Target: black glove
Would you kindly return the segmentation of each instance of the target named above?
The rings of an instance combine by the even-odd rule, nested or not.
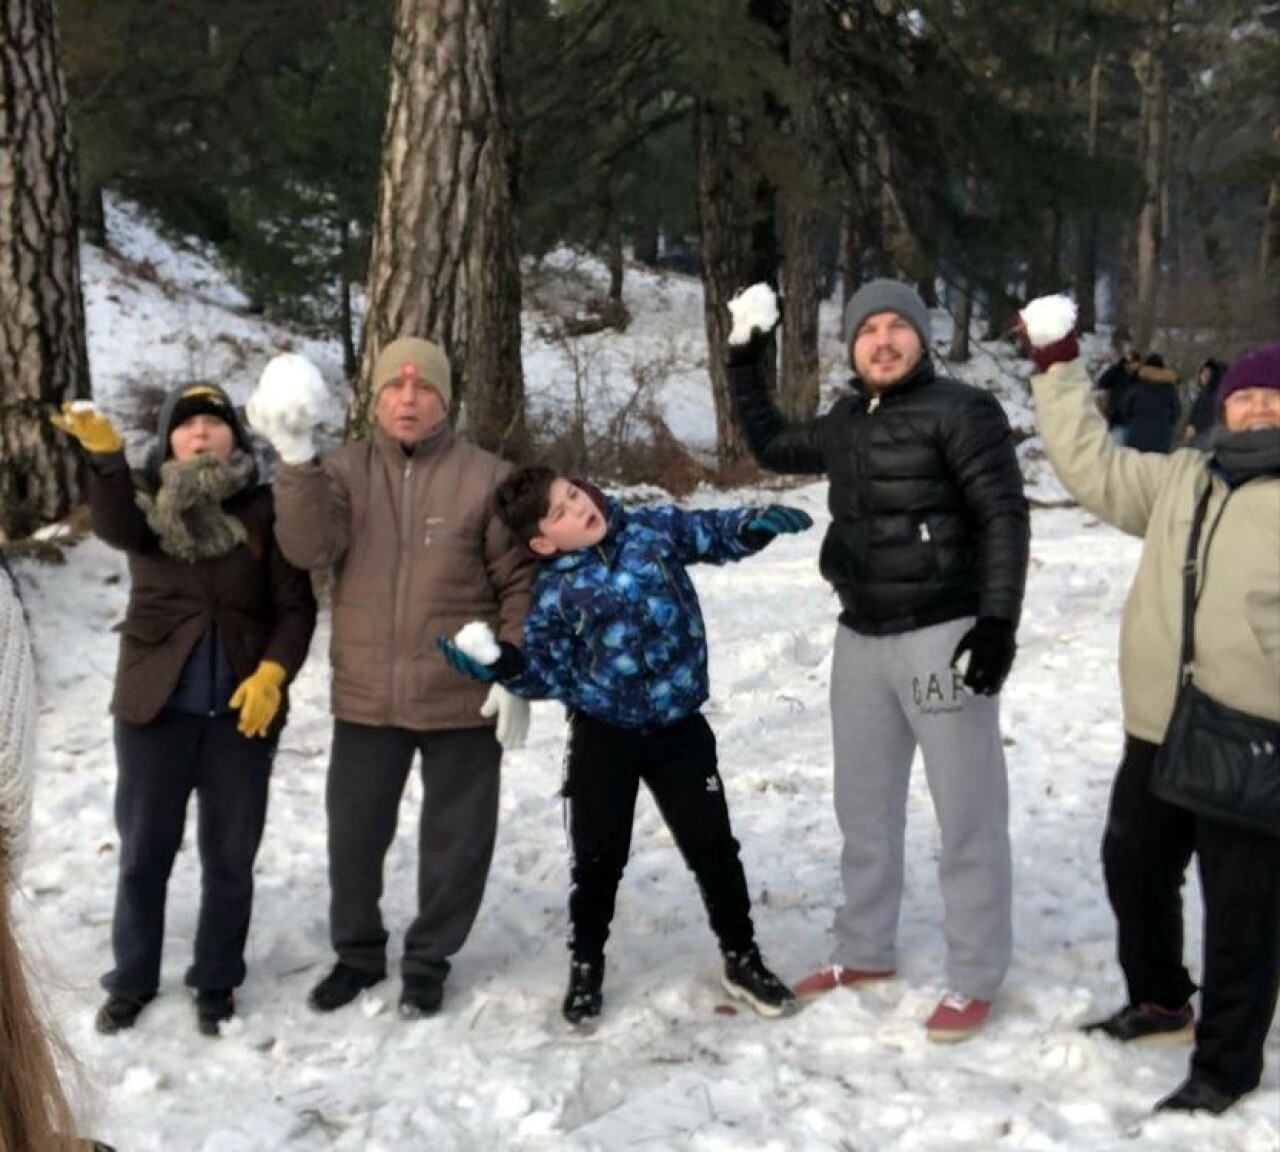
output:
[[[744,544],[756,551],[766,547],[778,534],[791,534],[803,531],[812,526],[812,518],[802,510],[782,505],[771,505],[755,513],[741,529],[739,535]]]
[[[752,328],[750,335],[745,344],[727,344],[726,363],[729,368],[756,364],[764,358],[772,331],[765,332],[758,328]]]
[[[976,695],[995,695],[999,692],[1010,671],[1016,651],[1014,624],[1006,620],[992,617],[979,617],[973,626],[960,640],[950,661],[954,667],[966,651],[969,655],[969,662],[963,676],[965,685]]]

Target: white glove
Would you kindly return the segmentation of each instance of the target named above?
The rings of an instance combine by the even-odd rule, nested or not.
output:
[[[748,343],[754,328],[767,335],[777,324],[779,319],[776,294],[768,284],[761,282],[749,287],[736,295],[727,303],[733,322],[728,341],[730,345],[742,345]]]
[[[257,387],[245,406],[250,425],[270,442],[281,460],[287,464],[302,464],[316,456],[313,436],[326,404],[326,389],[319,371],[312,362],[300,354],[284,353],[272,358],[261,375]]]
[[[524,746],[530,723],[530,706],[528,701],[509,692],[499,684],[494,684],[479,712],[483,718],[497,717],[495,736],[505,751],[515,750]]]

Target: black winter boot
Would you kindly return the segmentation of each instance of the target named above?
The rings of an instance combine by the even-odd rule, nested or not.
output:
[[[562,1007],[564,1018],[571,1024],[578,1025],[589,1019],[599,1016],[602,1010],[602,987],[605,964],[604,957],[593,960],[571,960],[568,988]]]
[[[203,1035],[217,1037],[220,1033],[219,1025],[233,1017],[235,1012],[234,997],[232,990],[220,990],[202,989],[196,992],[195,1005],[198,1031]]]
[[[315,1011],[328,1012],[344,1006],[354,1000],[362,990],[374,986],[384,978],[385,973],[376,973],[358,969],[339,961],[334,966],[325,978],[314,987],[308,997],[307,1003]]]
[[[95,1028],[101,1034],[110,1035],[132,1028],[146,1005],[154,998],[154,994],[141,998],[128,997],[112,993],[99,1009],[95,1017]]]
[[[777,1017],[794,1006],[795,996],[765,965],[757,947],[753,946],[741,952],[724,952],[725,965],[721,979],[722,985],[731,997],[745,1001],[761,1016]]]

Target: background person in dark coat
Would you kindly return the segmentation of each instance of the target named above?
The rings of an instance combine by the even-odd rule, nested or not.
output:
[[[1175,371],[1166,367],[1158,353],[1149,354],[1137,372],[1136,381],[1123,397],[1120,418],[1128,430],[1123,446],[1146,452],[1167,453],[1172,446],[1173,434],[1180,410]]]
[[[216,386],[201,384],[177,388],[166,398],[159,416],[157,450],[143,476],[131,477],[118,434],[105,416],[70,404],[53,423],[78,440],[90,459],[88,493],[94,531],[108,544],[127,552],[131,581],[112,706],[118,767],[115,812],[121,842],[120,869],[112,936],[115,967],[101,980],[109,995],[94,1021],[103,1034],[131,1027],[158,991],[168,878],[182,840],[189,796],[198,796],[202,893],[193,961],[185,980],[195,991],[199,1030],[213,1036],[234,1011],[233,991],[245,978],[244,948],[252,910],[253,868],[265,821],[271,765],[286,712],[285,686],[304,662],[317,613],[308,575],[286,562],[274,540],[272,490],[256,483],[256,470],[230,399]]]
[[[1200,367],[1193,385],[1193,394],[1189,413],[1183,431],[1183,442],[1207,451],[1211,449],[1211,435],[1217,424],[1218,412],[1218,388],[1227,366],[1223,361],[1210,357]]]
[[[857,389],[821,417],[788,424],[767,394],[762,366],[768,323],[754,324],[742,301],[761,292],[759,285],[735,301],[729,372],[736,413],[757,461],[776,472],[827,475],[832,523],[821,548],[820,567],[842,602],[831,682],[836,811],[844,839],[841,868],[845,904],[835,915],[832,962],[795,986],[800,996],[894,974],[903,877],[906,804],[913,755],[919,746],[942,834],[939,874],[945,912],[948,989],[925,1026],[931,1040],[963,1040],[985,1023],[1010,961],[1012,942],[1007,776],[1000,733],[998,694],[1012,664],[1029,554],[1029,516],[1010,428],[1003,409],[990,393],[937,375],[928,353],[930,315],[915,290],[893,280],[874,280],[860,288],[847,305],[844,329]]]
[[[1141,354],[1130,349],[1116,362],[1111,365],[1099,376],[1096,387],[1104,398],[1103,409],[1113,440],[1122,446],[1127,442],[1127,425],[1122,421],[1126,419],[1128,395],[1137,383],[1138,372],[1142,365]]]

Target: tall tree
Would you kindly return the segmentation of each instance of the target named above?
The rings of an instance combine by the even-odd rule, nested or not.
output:
[[[1137,227],[1135,306],[1135,338],[1139,347],[1146,348],[1150,344],[1156,328],[1160,259],[1164,240],[1165,208],[1169,122],[1169,56],[1174,27],[1176,0],[1157,0],[1151,13],[1143,45],[1133,61],[1142,91],[1142,128],[1139,157],[1143,176],[1143,199]]]
[[[388,116],[384,135],[380,195],[367,285],[368,301],[361,366],[348,419],[348,432],[361,430],[367,420],[370,376],[376,355],[392,338],[413,335],[434,339],[444,346],[453,367],[455,397],[465,398],[470,436],[482,446],[516,456],[523,452],[527,433],[520,349],[520,285],[513,212],[513,169],[503,73],[508,30],[507,3],[478,0],[399,0],[393,46]]]
[[[60,401],[89,395],[89,373],[79,264],[73,146],[60,59],[54,0],[5,0],[0,6],[0,528],[6,536],[25,535],[42,523],[65,514],[77,496],[76,465],[71,446],[51,429],[46,416]]]

